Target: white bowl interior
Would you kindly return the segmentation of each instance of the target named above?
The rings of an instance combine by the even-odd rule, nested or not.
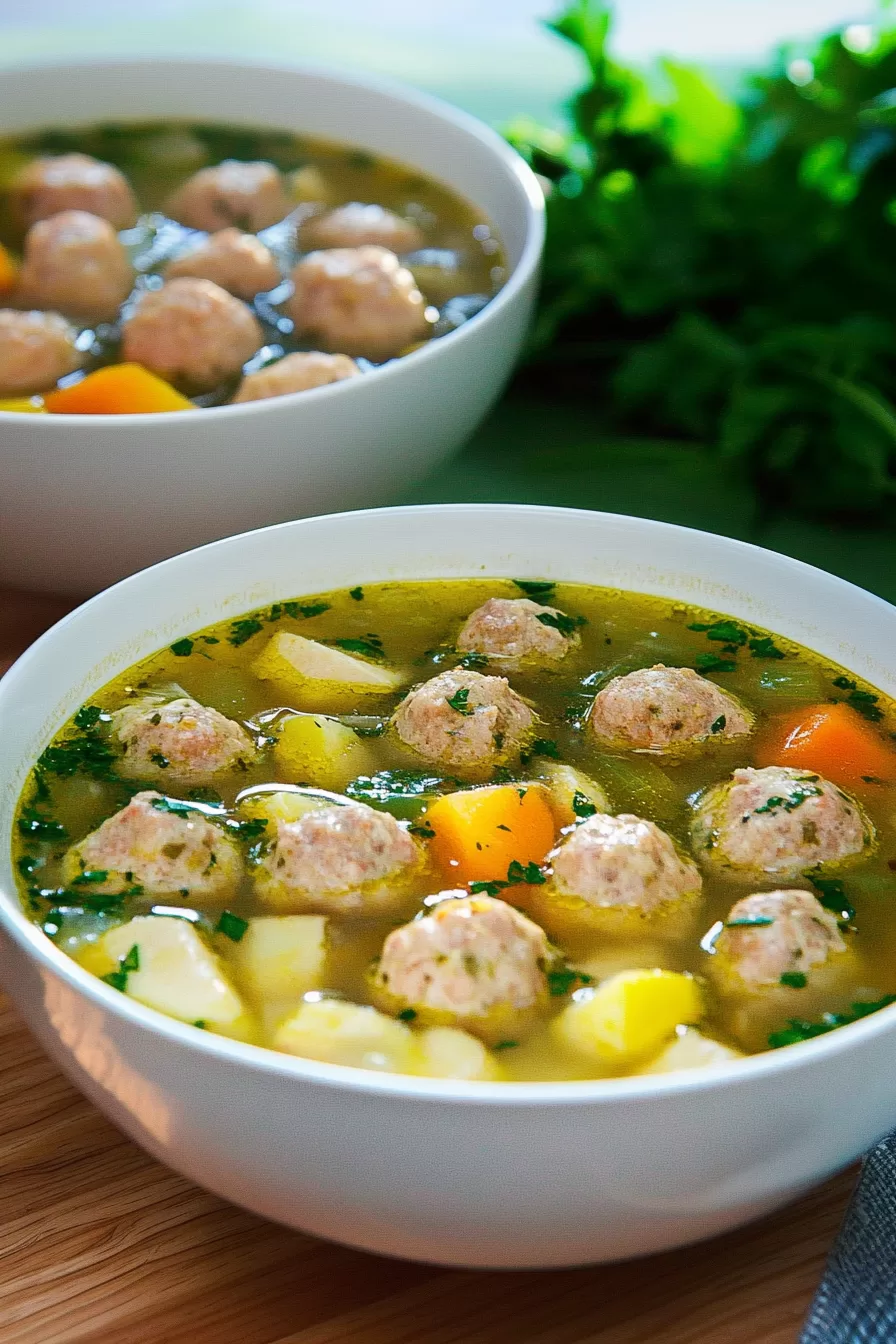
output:
[[[4,71],[0,85],[0,132],[12,133],[56,124],[73,125],[95,122],[178,118],[242,123],[342,141],[400,161],[438,179],[479,206],[494,223],[504,243],[511,268],[518,266],[531,239],[531,223],[520,203],[526,199],[541,213],[540,193],[530,171],[498,135],[477,120],[429,96],[383,82],[314,69],[237,63],[146,59],[142,60],[51,65]]]

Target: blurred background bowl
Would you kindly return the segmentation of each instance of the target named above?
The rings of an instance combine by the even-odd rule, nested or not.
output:
[[[509,279],[494,301],[458,330],[362,378],[264,402],[165,415],[33,416],[0,413],[0,585],[86,594],[169,555],[236,532],[311,514],[382,503],[412,484],[465,441],[503,389],[521,347],[533,304],[544,231],[543,195],[531,170],[497,134],[466,114],[423,94],[388,84],[311,69],[246,63],[147,59],[37,66],[5,71],[0,89],[0,134],[48,126],[166,118],[201,119],[288,130],[344,142],[416,167],[466,197],[491,220],[506,249]]]

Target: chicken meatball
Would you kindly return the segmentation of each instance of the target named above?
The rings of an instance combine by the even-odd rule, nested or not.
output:
[[[729,740],[749,734],[753,726],[753,717],[738,700],[689,668],[671,668],[658,664],[651,668],[640,670],[612,679],[595,697],[588,719],[590,730],[602,744],[613,747],[652,752],[673,752],[709,742]]]
[[[255,889],[261,901],[276,911],[298,913],[311,912],[361,917],[392,912],[406,906],[412,883],[424,863],[421,848],[405,828],[388,813],[379,812],[361,803],[320,807],[291,822],[276,820],[270,844],[255,873]]]
[[[709,970],[720,992],[750,994],[782,985],[782,976],[802,982],[848,948],[834,914],[825,909],[811,892],[796,889],[767,891],[746,896],[733,906],[715,944]],[[788,986],[786,978],[783,987],[803,987],[798,984]]]
[[[550,872],[547,884],[529,889],[526,906],[553,936],[562,937],[598,933],[636,935],[668,933],[679,935],[691,922],[701,897],[702,881],[696,864],[680,854],[672,838],[651,822],[629,814],[615,816],[595,814],[570,831],[547,858]]]
[[[372,974],[373,992],[380,1006],[395,1013],[411,1010],[427,1025],[459,1026],[488,1041],[498,1041],[527,1027],[547,1001],[546,967],[549,951],[545,934],[537,925],[504,902],[485,896],[467,896],[461,892],[446,892],[427,915],[391,932],[386,938],[380,959]]]
[[[395,254],[382,247],[365,246],[312,252],[298,263],[292,273],[294,292],[287,306],[297,331],[318,342],[323,348],[382,361],[398,354],[408,345],[425,338],[430,331],[425,302],[410,271],[401,266]]]
[[[233,399],[234,404],[260,400],[312,389],[356,376],[361,372],[354,360],[344,355],[332,355],[314,351],[292,353],[268,367],[246,375]]]
[[[166,279],[170,280],[177,277],[190,277],[209,280],[241,299],[250,299],[259,293],[273,289],[280,282],[280,270],[272,252],[257,238],[232,226],[214,233],[168,263],[165,272]]]
[[[379,205],[352,202],[322,215],[315,216],[305,221],[300,230],[300,242],[303,250],[320,249],[353,248],[369,245],[379,246],[400,254],[415,251],[424,245],[424,236],[416,224]]]
[[[138,206],[130,185],[117,168],[79,152],[53,157],[37,158],[27,165],[14,181],[11,194],[16,212],[24,228],[64,211],[84,211],[106,220],[117,230],[133,226],[138,213]]]
[[[236,374],[263,343],[263,331],[247,306],[210,281],[185,277],[172,280],[158,290],[144,292],[122,327],[122,358],[142,365],[166,379],[197,388],[208,388]]]
[[[26,312],[0,308],[0,395],[17,396],[46,391],[62,377],[75,371],[82,365],[84,357],[76,348],[77,332],[60,314],[34,311]]]
[[[456,645],[462,652],[476,652],[500,660],[505,667],[513,667],[524,661],[558,662],[581,642],[574,628],[576,622],[554,608],[541,605],[527,598],[513,599],[492,598],[488,600],[468,617],[458,634]]]
[[[200,812],[166,811],[166,800],[155,791],[137,793],[128,804],[67,852],[62,871],[67,885],[77,888],[84,873],[91,873],[90,893],[118,893],[137,887],[150,898],[179,896],[197,903],[224,899],[235,891],[243,875],[243,862],[234,841]],[[104,881],[92,880],[101,872],[107,875]]]
[[[124,706],[112,715],[112,734],[123,751],[117,768],[122,777],[187,786],[211,782],[221,772],[243,767],[253,760],[256,754],[255,744],[241,725],[215,710],[185,696],[162,704],[151,696]]]
[[[474,776],[486,774],[497,766],[517,759],[535,724],[534,713],[505,679],[458,668],[440,674],[411,691],[398,706],[392,718],[392,723],[401,741],[428,761]]]
[[[126,251],[111,224],[101,217],[79,210],[66,210],[35,223],[28,232],[24,247],[24,257],[17,284],[16,299],[24,305],[53,309],[89,322],[114,321],[133,286],[134,270]]]
[[[291,205],[280,174],[274,165],[265,161],[243,162],[229,158],[214,166],[203,168],[192,176],[167,200],[166,213],[172,218],[188,227],[212,233],[232,225],[255,233],[280,221],[289,212]]]
[[[875,841],[874,830],[858,803],[830,782],[804,770],[774,766],[761,769],[737,769],[730,779],[708,789],[697,801],[691,829],[693,849],[704,868],[730,878],[756,882],[792,879],[821,865],[837,863],[860,854]]]

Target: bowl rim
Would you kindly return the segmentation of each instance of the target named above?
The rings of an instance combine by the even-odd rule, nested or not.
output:
[[[78,70],[88,77],[91,71],[106,72],[169,66],[188,69],[267,72],[326,80],[347,90],[358,89],[401,101],[409,107],[430,113],[450,124],[488,149],[518,189],[526,233],[520,257],[503,286],[478,313],[447,335],[430,340],[407,356],[391,359],[357,377],[260,401],[166,412],[164,421],[180,428],[199,409],[206,415],[225,413],[233,419],[270,409],[269,403],[289,406],[334,395],[360,395],[348,389],[362,386],[369,377],[396,377],[408,359],[416,365],[438,357],[438,350],[447,341],[454,347],[471,326],[476,331],[498,316],[529,283],[539,268],[546,230],[545,195],[534,172],[519,153],[491,126],[446,100],[400,81],[324,63],[206,57],[200,56],[141,56],[88,60],[50,60],[17,63],[0,71],[3,75],[51,75],[61,70]],[[112,432],[157,419],[156,413],[131,413],[116,415],[54,413],[51,422],[62,427],[79,421],[88,424],[93,432]],[[0,409],[0,425],[27,423],[38,434],[44,426],[43,416]],[[109,426],[108,431],[99,431],[99,425]]]
[[[700,1070],[607,1079],[533,1082],[489,1082],[423,1078],[308,1060],[205,1032],[141,1004],[109,986],[68,957],[24,913],[15,887],[11,893],[0,890],[0,928],[39,969],[61,980],[100,1009],[170,1044],[277,1078],[375,1095],[417,1099],[422,1102],[490,1106],[610,1105],[712,1091],[728,1085],[749,1088],[754,1080],[809,1068],[889,1031],[896,1035],[896,1003],[817,1038]],[[894,606],[848,581],[796,559],[741,540],[660,521],[598,511],[520,504],[435,504],[360,510],[295,520],[221,539],[161,562],[124,579],[78,606],[42,634],[0,678],[0,710],[13,682],[26,675],[31,658],[41,656],[59,632],[125,589],[194,557],[224,547],[239,547],[258,535],[293,530],[326,519],[362,519],[383,514],[399,518],[414,514],[513,511],[525,518],[546,514],[585,517],[598,524],[625,520],[647,530],[707,538],[745,557],[770,555],[785,574],[822,575],[846,601],[855,594],[879,607],[881,616],[893,620]],[[0,846],[9,848],[11,836],[2,836]]]

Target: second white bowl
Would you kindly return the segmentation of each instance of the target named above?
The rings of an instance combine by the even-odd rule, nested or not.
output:
[[[0,412],[0,584],[85,594],[176,552],[244,530],[311,514],[381,503],[402,491],[463,443],[495,400],[520,353],[534,297],[544,229],[543,194],[527,165],[495,132],[465,114],[415,91],[314,70],[219,62],[136,60],[5,70],[0,87],[0,135],[45,126],[165,118],[198,119],[291,130],[342,141],[401,161],[438,179],[470,200],[492,221],[507,251],[509,279],[492,303],[459,330],[365,377],[283,398],[198,412],[119,416],[33,416]]]

